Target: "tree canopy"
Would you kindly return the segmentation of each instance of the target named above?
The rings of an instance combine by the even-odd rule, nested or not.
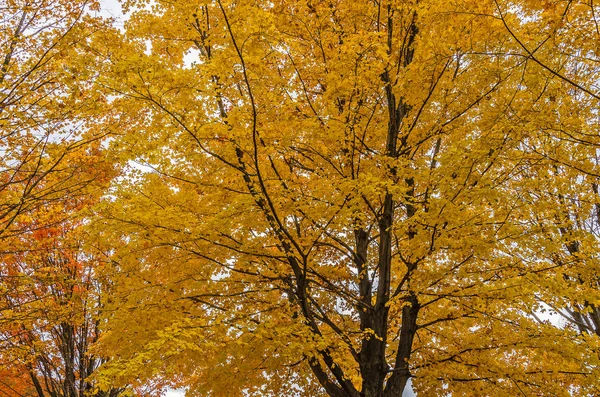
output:
[[[100,335],[94,351],[108,360],[97,376],[99,388],[122,387],[163,379],[195,396],[263,396],[400,397],[410,383],[419,396],[494,396],[498,395],[583,396],[599,394],[600,321],[597,259],[600,216],[598,145],[599,10],[592,0],[480,0],[264,1],[260,0],[144,1],[122,1],[127,18],[123,28],[101,26],[72,46],[64,67],[88,78],[74,85],[88,87],[90,98],[101,98],[94,111],[74,109],[71,118],[84,120],[90,130],[109,134],[102,147],[120,172],[104,190],[93,212],[86,215],[85,251],[103,255],[93,274],[111,284],[99,307]]]

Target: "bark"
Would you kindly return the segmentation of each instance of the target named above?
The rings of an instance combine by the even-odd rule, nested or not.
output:
[[[417,318],[420,307],[416,297],[413,293],[408,299],[402,311],[402,326],[394,370],[386,385],[384,397],[401,397],[407,383],[411,376],[409,366],[409,361],[411,356],[413,340],[417,330]]]
[[[360,354],[361,361],[360,365],[363,381],[361,394],[365,397],[400,397],[410,377],[409,364],[413,341],[417,328],[416,323],[419,307],[416,296],[412,294],[403,307],[401,333],[392,376],[385,382],[390,371],[386,358],[390,295],[391,289],[393,228],[395,205],[394,198],[388,192],[384,199],[382,215],[379,220],[379,234],[376,301],[374,307],[370,308],[361,323],[361,330],[371,329],[374,335],[364,340]],[[385,84],[385,89],[389,119],[386,143],[386,156],[395,158],[405,153],[407,143],[406,136],[400,136],[400,129],[409,109],[405,104],[403,98],[395,98],[388,70],[382,74],[382,79]],[[408,38],[400,61],[405,68],[411,63],[414,51],[412,47],[417,31],[414,20],[407,33]],[[406,206],[406,217],[411,219],[416,210],[410,201],[414,192],[414,180],[404,180],[409,188]],[[392,52],[393,23],[391,11],[388,9],[388,45]],[[396,169],[389,169],[391,178],[396,178]],[[409,230],[408,239],[414,238],[414,232]],[[361,249],[357,238],[357,252]],[[415,269],[409,266],[408,273]]]

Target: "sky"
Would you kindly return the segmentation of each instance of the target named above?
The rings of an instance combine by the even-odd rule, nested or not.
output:
[[[165,397],[182,397],[185,395],[185,391],[182,389],[173,390],[175,389],[169,389],[165,395]]]
[[[119,17],[123,15],[121,11],[121,6],[118,0],[102,0],[100,1],[101,5],[102,15],[112,16]]]

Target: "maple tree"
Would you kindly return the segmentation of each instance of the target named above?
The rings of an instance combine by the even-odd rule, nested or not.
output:
[[[76,200],[69,200],[36,212],[36,221],[32,233],[24,233],[12,241],[13,253],[3,253],[3,270],[0,276],[2,292],[1,306],[2,314],[0,325],[2,367],[9,369],[21,369],[15,378],[23,379],[25,373],[29,392],[21,395],[50,396],[78,396],[89,395],[93,388],[93,383],[89,377],[104,360],[89,353],[89,346],[98,336],[99,320],[96,315],[99,305],[99,298],[102,288],[100,281],[94,277],[97,260],[81,250],[81,233],[78,229],[81,222],[74,217],[77,210],[86,205],[86,200],[79,196]],[[123,390],[115,389],[97,396],[118,396]],[[65,212],[69,213],[69,220],[64,220]],[[32,224],[23,227],[31,228]]]
[[[113,255],[102,273],[115,284],[103,303],[107,325],[98,348],[111,357],[98,381],[107,387],[158,377],[170,378],[194,395],[258,395],[401,396],[411,378],[415,390],[425,395],[592,395],[598,392],[597,196],[598,100],[595,85],[598,78],[596,5],[590,1],[287,1],[128,1],[122,2],[130,15],[123,32],[104,29],[83,45],[95,59],[78,67],[93,71],[99,94],[111,95],[110,108],[120,114],[122,124],[111,144],[127,170],[109,191],[90,230],[92,245]],[[571,323],[560,327],[540,318],[539,311],[549,306],[568,317]]]

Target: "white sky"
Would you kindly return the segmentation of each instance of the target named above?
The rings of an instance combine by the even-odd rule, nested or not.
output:
[[[101,6],[101,10],[100,15],[108,17],[114,17],[118,19],[122,19],[123,15],[121,11],[121,6],[118,0],[101,0],[100,2]]]
[[[183,397],[185,393],[184,389],[179,389],[173,390],[175,389],[169,389],[165,395],[165,397]]]

